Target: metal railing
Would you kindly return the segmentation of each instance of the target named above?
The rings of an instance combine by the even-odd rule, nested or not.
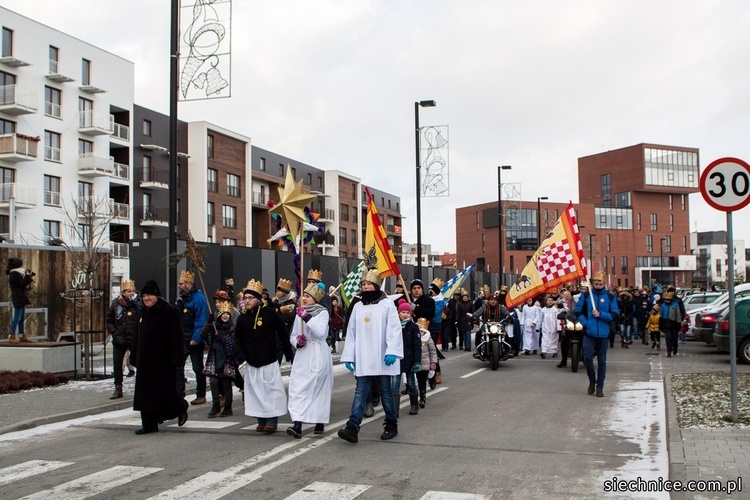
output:
[[[335,221],[335,210],[331,209],[323,209],[320,219]]]
[[[36,91],[15,85],[8,85],[4,86],[0,86],[0,106],[11,106],[11,105],[28,110],[30,112],[36,112],[37,108],[38,94]]]
[[[61,160],[61,152],[60,148],[45,146],[44,153],[44,159],[49,161],[60,162]]]
[[[111,135],[114,131],[114,117],[112,114],[96,112],[93,110],[88,110],[84,111],[79,111],[79,129],[85,129],[89,130],[94,129]]]
[[[56,60],[50,59],[49,62],[49,74],[58,74],[59,64],[60,63]]]
[[[129,244],[125,243],[111,242],[112,254],[113,258],[129,259]]]
[[[130,210],[129,204],[125,203],[116,202],[112,199],[110,199],[109,204],[111,212],[114,218],[121,219],[128,219]]]
[[[9,202],[11,198],[14,198],[16,203],[27,205],[37,205],[37,198],[38,188],[26,185],[15,183],[4,183],[0,185],[0,202]]]
[[[126,180],[130,180],[130,169],[129,165],[115,162],[114,165],[114,176],[121,179]]]
[[[267,197],[266,193],[257,192],[253,191],[252,194],[252,203],[256,205],[266,205],[267,201]]]
[[[125,141],[130,141],[130,129],[128,126],[120,124],[115,122],[114,125],[113,131],[111,135],[115,137],[119,138]]]
[[[45,115],[56,118],[61,118],[61,106],[62,105],[46,101],[45,102]]]
[[[46,190],[44,192],[44,204],[47,205],[59,207],[61,206],[61,194],[58,192]]]
[[[37,153],[38,143],[39,141],[19,136],[16,132],[9,134],[4,134],[0,135],[0,155],[18,155],[31,158],[37,158]]]

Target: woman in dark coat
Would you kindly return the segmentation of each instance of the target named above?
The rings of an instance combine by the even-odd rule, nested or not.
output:
[[[187,403],[177,389],[178,369],[182,364],[184,346],[181,328],[179,311],[160,297],[161,293],[156,282],[148,281],[140,292],[143,306],[137,334],[132,345],[131,360],[136,367],[134,410],[141,412],[142,428],[134,432],[139,435],[158,431],[158,424],[166,420],[178,418],[178,425],[182,426],[187,420]]]
[[[9,338],[9,343],[18,343],[19,339],[16,336],[16,329],[21,336],[20,342],[32,342],[26,335],[24,330],[25,312],[26,306],[31,304],[27,293],[31,287],[35,273],[23,268],[23,262],[20,258],[12,257],[7,261],[6,273],[8,276],[13,308],[13,318],[11,324]]]

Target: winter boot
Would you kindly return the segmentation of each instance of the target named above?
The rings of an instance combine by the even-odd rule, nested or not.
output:
[[[123,392],[122,385],[117,385],[109,399],[116,399],[123,398]]]
[[[421,408],[425,408],[426,404],[426,399],[425,395],[421,395],[419,401],[419,407]]]
[[[384,440],[388,440],[392,439],[397,436],[398,432],[398,428],[396,423],[386,422],[382,425],[384,425],[384,431],[379,439]]]
[[[320,423],[317,423],[314,428],[314,434],[322,434],[326,431],[325,430],[324,424]]]
[[[220,415],[220,417],[228,417],[233,415],[232,407],[232,403],[225,403],[225,404],[222,411]]]
[[[18,342],[18,341],[17,337],[13,334],[11,334],[8,340],[9,344],[17,344]]]
[[[410,408],[409,415],[417,415],[419,411],[418,398],[418,394],[416,393],[409,393],[410,404]]]
[[[287,428],[286,433],[291,436],[292,436],[296,439],[301,439],[302,435],[301,422],[299,421],[294,421],[293,426]]]
[[[34,343],[34,341],[27,337],[26,334],[22,334],[21,338],[18,340],[22,343]]]
[[[221,409],[220,403],[216,402],[217,403],[213,403],[211,409],[208,414],[208,418],[214,418],[220,415]]]
[[[400,394],[396,394],[398,395],[394,395],[394,402],[397,419],[399,416],[400,402],[401,396]]]
[[[358,443],[358,432],[355,426],[348,422],[345,428],[338,431],[338,436],[342,439],[351,443]]]

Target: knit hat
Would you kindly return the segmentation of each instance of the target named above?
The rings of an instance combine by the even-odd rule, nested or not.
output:
[[[158,284],[153,280],[148,280],[145,284],[141,290],[141,295],[148,295],[161,296],[161,292]]]
[[[422,281],[420,280],[422,279],[415,279],[411,281],[409,289],[410,288],[411,290],[414,286],[418,286],[424,289],[424,286]]]
[[[7,274],[9,274],[10,270],[19,268],[23,266],[23,261],[19,258],[14,257],[10,257],[7,262],[6,273]]]
[[[412,312],[412,308],[409,303],[406,300],[402,299],[398,301],[398,312],[407,311],[411,313]]]

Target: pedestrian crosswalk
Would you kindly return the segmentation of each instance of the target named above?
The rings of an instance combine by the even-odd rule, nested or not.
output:
[[[137,481],[148,476],[163,474],[170,477],[174,472],[162,467],[144,467],[125,465],[115,465],[80,477],[68,480],[58,485],[29,494],[21,500],[37,500],[49,498],[64,498],[68,500],[81,500],[102,495],[106,496],[117,487],[127,487],[131,482],[134,488]],[[150,497],[152,499],[198,499],[205,500],[218,499],[231,494],[262,477],[260,472],[241,473],[224,471],[220,472],[210,471]],[[27,481],[36,477],[43,477],[50,472],[74,466],[74,462],[32,460],[0,469],[0,486],[6,486],[5,491],[13,491],[14,486],[22,483],[26,490],[30,484],[45,484],[50,480],[48,475],[43,481]],[[355,484],[315,481],[304,486],[285,498],[287,500],[350,500],[356,498],[377,485]],[[483,495],[458,492],[434,491],[426,491],[419,500],[482,500],[489,498]],[[127,497],[128,489],[120,492]]]

